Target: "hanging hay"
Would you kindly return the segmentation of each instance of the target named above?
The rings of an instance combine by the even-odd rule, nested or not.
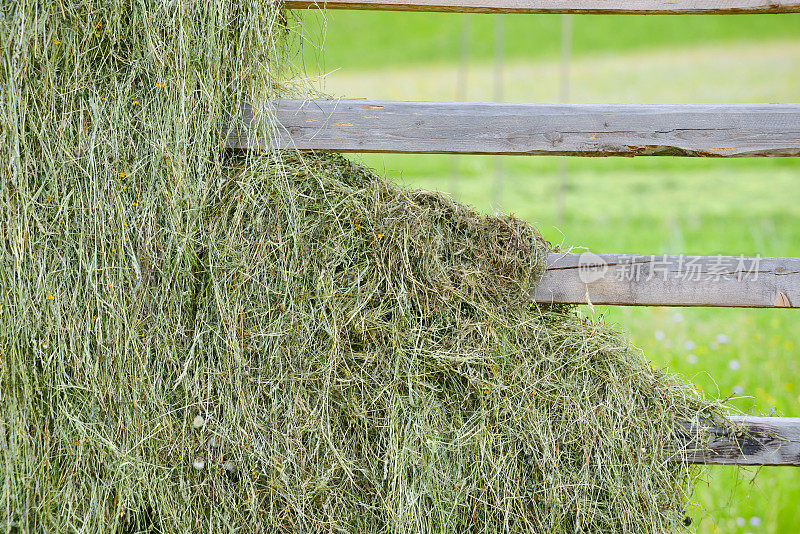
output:
[[[621,335],[564,307],[540,307],[527,298],[549,246],[529,225],[512,217],[486,217],[439,194],[399,189],[340,156],[236,155],[224,151],[225,115],[241,101],[259,102],[293,90],[289,55],[295,24],[271,4],[249,0],[235,2],[19,1],[2,7],[2,80],[0,98],[2,181],[0,204],[0,366],[0,528],[14,532],[184,532],[188,531],[658,533],[683,528],[684,511],[696,472],[675,459],[675,422],[715,416],[720,410],[684,381],[652,367]]]

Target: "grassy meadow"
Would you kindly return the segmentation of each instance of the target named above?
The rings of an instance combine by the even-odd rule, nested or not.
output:
[[[366,155],[357,157],[405,185],[448,191],[460,200],[486,211],[501,209],[533,222],[550,241],[607,253],[800,256],[800,161],[794,159],[709,160],[670,158],[565,159],[550,157],[483,157]],[[573,16],[573,55],[570,67],[570,100],[578,102],[797,102],[800,95],[800,16],[735,15],[731,16]],[[463,23],[470,23],[469,66],[461,92],[469,100],[492,100],[494,18],[484,15],[333,12],[306,15],[307,44],[303,58],[310,76],[327,73],[318,83],[322,91],[338,96],[416,100],[453,100],[457,94]],[[732,397],[731,403],[747,413],[800,416],[798,310],[621,308],[599,307],[583,310],[625,330],[653,362],[687,377],[713,397]],[[789,468],[742,469],[720,467],[709,469],[708,482],[697,487],[692,513],[699,532],[764,533],[796,532],[800,521],[800,470]],[[510,101],[557,101],[559,93],[560,16],[505,16],[504,98]],[[314,46],[324,36],[324,57]]]

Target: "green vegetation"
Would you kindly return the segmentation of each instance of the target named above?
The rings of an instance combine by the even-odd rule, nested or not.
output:
[[[313,11],[302,15],[306,23],[305,58],[307,66],[311,72],[333,70],[343,66],[364,69],[384,69],[411,64],[428,63],[450,63],[459,61],[463,19],[468,16],[471,27],[470,55],[473,60],[490,60],[494,55],[494,15],[458,15],[442,13],[413,13],[334,11],[319,13]],[[589,15],[573,16],[573,54],[577,57],[601,53],[629,53],[666,47],[683,48],[718,42],[757,41],[797,38],[800,31],[800,14],[778,15],[675,15],[667,16],[625,15]],[[559,15],[508,15],[504,17],[506,58],[512,59],[540,60],[559,56],[561,21]],[[319,42],[324,42],[324,52],[320,54]]]

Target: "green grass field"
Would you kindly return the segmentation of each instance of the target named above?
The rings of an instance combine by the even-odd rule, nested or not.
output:
[[[494,15],[460,15],[437,13],[408,13],[339,11],[320,14],[313,12],[304,16],[307,60],[311,66],[318,62],[325,71],[345,65],[365,69],[430,62],[444,64],[459,60],[463,17],[469,17],[472,37],[470,56],[476,60],[491,59],[494,53]],[[609,52],[629,53],[635,51],[744,40],[755,41],[797,37],[800,26],[800,14],[779,15],[711,16],[684,15],[660,17],[641,15],[585,15],[573,17],[573,52],[578,56]],[[558,56],[560,48],[560,15],[504,15],[506,57],[536,60]],[[324,43],[324,54],[318,53],[320,41]]]
[[[494,157],[368,155],[359,158],[408,186],[449,191],[459,199],[489,212],[500,202],[502,209],[534,223],[551,242],[609,253],[800,256],[800,163],[797,159],[709,160],[666,158],[612,159],[502,158],[500,174]],[[797,101],[800,84],[800,16],[746,16],[574,16],[572,100],[590,102],[722,102]],[[795,310],[691,309],[597,307],[591,312],[626,332],[654,363],[686,376],[713,397],[733,397],[731,404],[748,413],[800,416],[800,380],[797,356],[800,343]],[[310,72],[337,71],[320,84],[330,94],[374,98],[453,99],[463,15],[338,12],[306,17],[312,29],[308,39],[316,42],[325,25],[324,58],[309,44],[304,57]],[[699,532],[795,533],[800,525],[800,471],[790,468],[741,469],[710,468],[706,482],[697,487],[692,513]],[[553,16],[506,16],[506,95],[509,100],[554,101],[558,94],[559,17]],[[492,16],[470,16],[472,29],[468,99],[491,99]],[[497,176],[502,176],[500,195],[493,193]]]

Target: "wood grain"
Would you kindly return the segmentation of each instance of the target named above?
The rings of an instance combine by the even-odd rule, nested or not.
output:
[[[253,109],[246,104],[241,110],[241,119],[231,130],[228,140],[230,148],[264,150],[270,148],[346,152],[432,153],[601,156],[629,156],[652,155],[726,157],[800,155],[800,104],[697,104],[675,105],[593,104],[513,104],[344,100],[315,100],[281,99],[267,103],[264,116],[271,117],[274,133],[270,139],[254,139],[251,133]]]
[[[612,1],[606,0],[412,0],[335,0],[331,1],[287,0],[285,6],[291,9],[323,8],[330,9],[346,9],[445,12],[486,13],[601,13],[618,14],[633,13],[670,14],[693,13],[711,14],[734,13],[784,13],[800,11],[800,2],[793,0],[777,0],[772,2],[760,0],[729,0],[725,2],[709,0],[679,0],[675,1],[641,0]]]
[[[682,256],[575,253],[550,253],[548,257],[548,268],[532,293],[532,297],[539,303],[628,305],[635,306],[716,306],[766,308],[776,307],[795,308],[800,307],[800,258],[745,257],[723,256]]]
[[[730,418],[730,422],[718,423],[684,424],[679,432],[686,440],[683,450],[679,452],[678,457],[687,463],[700,464],[729,465],[796,466],[800,466],[800,418],[788,418],[742,416]]]

